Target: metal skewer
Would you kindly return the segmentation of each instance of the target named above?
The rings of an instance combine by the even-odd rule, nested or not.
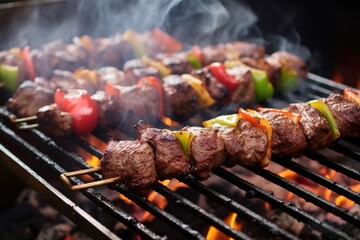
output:
[[[99,168],[92,168],[88,169],[85,169],[71,172],[67,172],[60,175],[61,180],[72,190],[78,190],[90,188],[92,187],[105,185],[117,182],[121,180],[121,178],[119,177],[115,177],[96,181],[77,185],[73,185],[70,180],[69,177],[80,176],[86,174],[97,172],[101,169]]]

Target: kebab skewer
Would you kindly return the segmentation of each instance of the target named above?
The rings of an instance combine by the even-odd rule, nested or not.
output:
[[[202,181],[210,176],[212,169],[222,164],[231,167],[237,164],[264,167],[268,166],[271,156],[288,157],[300,157],[303,151],[309,149],[314,151],[327,147],[339,138],[350,137],[360,138],[360,94],[347,88],[343,95],[337,94],[332,94],[328,97],[303,103],[292,103],[285,109],[261,109],[257,111],[240,109],[237,114],[220,116],[203,122],[204,127],[185,127],[178,131],[170,131],[166,129],[148,128],[144,122],[140,122],[134,127],[139,137],[132,141],[122,141],[110,140],[101,160],[100,168],[96,168],[65,173],[61,175],[62,179],[71,189],[75,190],[117,182],[121,182],[131,189],[145,193],[156,180],[169,179],[178,176],[190,174]],[[86,174],[92,172],[100,172],[105,180],[92,182],[74,186],[70,182],[69,177]]]

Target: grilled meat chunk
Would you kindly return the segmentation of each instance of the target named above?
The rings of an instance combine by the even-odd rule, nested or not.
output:
[[[225,148],[224,143],[216,129],[210,129],[198,127],[186,127],[182,129],[189,132],[194,135],[192,142],[191,142],[189,151],[191,160],[193,165],[191,171],[192,175],[198,179],[202,180],[206,179],[210,176],[212,169],[222,164],[225,158]]]
[[[297,113],[301,115],[300,122],[300,126],[305,136],[308,143],[308,147],[312,150],[315,151],[322,148],[328,147],[332,141],[332,137],[330,128],[325,116],[321,114],[318,110],[312,107],[307,103],[295,103],[289,105],[288,109],[292,112]]]
[[[321,100],[328,106],[331,111],[333,115],[341,136],[358,137],[360,136],[360,106],[354,103],[349,101],[339,94],[331,94],[330,96]]]
[[[53,92],[40,86],[34,82],[29,80],[23,82],[17,89],[13,95],[8,101],[6,105],[9,111],[15,114],[15,115],[23,117],[36,115],[39,108],[43,106],[51,104],[53,101]]]
[[[232,127],[218,124],[214,124],[210,127],[213,129],[218,129],[221,137],[225,145],[226,152],[228,153],[228,157],[224,164],[230,167],[240,164],[255,166],[255,165],[264,167],[270,163],[264,160],[267,149],[267,138],[266,134],[263,129],[259,128],[255,126],[251,123],[243,119],[240,119],[236,127]]]
[[[236,41],[234,42],[227,43],[226,42],[225,47],[227,54],[236,54],[235,59],[238,58],[243,58],[247,57],[254,58],[263,58],[265,55],[265,49],[263,46],[253,43],[240,41]],[[234,59],[234,58],[234,56],[228,56],[227,59]]]
[[[122,123],[130,127],[134,126],[139,120],[139,119],[143,119],[147,122],[152,123],[156,122],[160,116],[160,106],[158,93],[156,89],[146,83],[142,86],[135,85],[133,86],[116,86],[120,93],[117,97],[117,100],[119,104],[119,110],[122,114]]]
[[[97,84],[99,89],[105,89],[106,82],[107,83],[109,83],[113,85],[130,85],[130,83],[128,83],[126,78],[124,72],[117,69],[118,68],[110,67],[104,67],[102,68],[101,68],[96,71],[97,77]]]
[[[120,67],[121,62],[122,58],[121,49],[121,43],[120,45],[121,38],[120,38],[115,35],[114,37],[108,38],[99,38],[95,39],[94,44],[96,46],[95,50],[96,62],[98,67],[101,66],[99,67],[107,66]]]
[[[163,64],[170,69],[171,69],[172,74],[182,74],[191,72],[192,68],[192,66],[190,65],[185,52],[182,53],[172,54],[161,53],[156,56],[156,60],[161,61],[162,65]]]
[[[212,72],[205,68],[204,68],[194,72],[194,75],[203,82],[205,87],[209,93],[211,97],[218,101],[223,99],[227,96],[228,92],[228,91],[227,87],[216,79]]]
[[[37,113],[37,120],[39,124],[39,125],[43,130],[52,134],[52,135],[61,137],[70,134],[72,131],[72,119],[70,113],[61,111],[57,105],[55,104],[50,104],[52,105],[47,105],[40,108]]]
[[[237,66],[235,67],[227,70],[228,74],[232,75],[238,82],[238,84],[235,90],[232,95],[231,101],[235,103],[239,103],[243,105],[249,105],[255,101],[255,86],[253,80],[252,75],[248,67],[244,66]]]
[[[301,78],[306,78],[307,72],[307,67],[304,61],[297,56],[288,52],[283,51],[279,51],[272,54],[268,57],[267,56],[266,61],[270,63],[272,65],[281,65],[285,70],[290,71],[294,71],[296,72],[298,77]]]
[[[86,51],[81,47],[74,44],[67,44],[64,49],[54,52],[51,56],[52,69],[56,69],[65,70],[73,72],[77,69],[81,67],[88,67],[87,64],[88,56]]]
[[[179,119],[190,116],[198,107],[197,100],[198,96],[194,89],[190,85],[190,84],[178,75],[169,75],[163,79],[164,99],[164,105],[165,115]]]
[[[147,142],[153,147],[155,155],[155,163],[157,175],[160,180],[169,179],[178,176],[182,175],[189,174],[190,170],[190,163],[188,158],[186,157],[178,140],[170,131],[162,129],[148,128],[144,122],[140,121],[135,127],[140,141],[143,142]]]
[[[201,52],[203,57],[203,62],[204,66],[208,65],[214,62],[218,62],[222,63],[226,61],[227,60],[225,52],[225,45],[223,44],[217,44],[219,45],[209,46],[203,47]]]
[[[306,149],[307,143],[303,132],[299,124],[297,124],[292,120],[280,113],[272,112],[268,110],[264,110],[260,112],[262,116],[268,120],[272,129],[272,154],[276,156],[283,157],[297,157],[301,155],[302,151]]]
[[[99,113],[99,119],[98,124],[99,128],[104,129],[110,129],[115,128],[119,123],[120,125],[121,115],[119,109],[119,103],[118,103],[116,98],[112,96],[107,96],[105,92],[103,91],[97,91],[96,93],[91,96],[91,98],[97,105],[97,106]]]
[[[248,66],[261,70],[266,71],[269,78],[269,79],[274,86],[277,86],[281,75],[281,67],[282,67],[280,63],[276,61],[269,61],[265,58],[258,58],[260,59],[247,57],[246,58],[242,58],[241,61]]]
[[[125,62],[123,70],[125,74],[125,78],[129,81],[129,85],[131,85],[136,84],[139,79],[143,77],[149,76],[160,77],[159,71],[156,69],[152,67],[145,65],[141,59],[135,59]]]
[[[57,89],[65,90],[72,89],[84,89],[90,94],[91,94],[95,93],[96,89],[96,88],[95,84],[88,80],[79,78],[76,78],[71,72],[62,70],[55,70],[51,78],[50,83],[51,88],[54,92]]]
[[[106,178],[120,177],[122,182],[128,187],[137,191],[142,192],[147,189],[157,180],[157,176],[155,168],[154,159],[155,158],[153,150],[147,142],[133,141],[120,141],[110,140],[101,160],[100,168],[103,176]]]

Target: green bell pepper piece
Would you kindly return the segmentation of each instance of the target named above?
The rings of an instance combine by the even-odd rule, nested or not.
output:
[[[190,146],[192,141],[194,137],[195,136],[191,133],[187,131],[173,131],[172,133],[177,137],[183,150],[186,156],[189,156],[190,152]]]
[[[213,124],[218,123],[218,124],[227,126],[234,127],[236,126],[238,122],[241,117],[239,114],[233,114],[229,115],[225,115],[219,116],[217,117],[203,122],[203,126],[207,128],[208,127],[212,126]]]
[[[280,78],[277,84],[277,91],[280,92],[284,92],[288,91],[296,87],[298,81],[298,77],[296,71],[286,69],[282,68]]]
[[[261,70],[255,69],[251,68],[253,69],[250,69],[255,87],[255,96],[258,101],[263,101],[273,96],[274,92],[274,88],[270,81],[266,72]]]
[[[19,67],[17,66],[12,66],[8,65],[0,64],[0,81],[4,86],[4,88],[11,92],[14,92],[16,88],[17,81],[19,72]]]
[[[190,54],[192,53],[188,54],[187,59],[188,61],[194,69],[201,69],[202,65],[201,66],[201,62],[195,54]]]
[[[331,111],[327,105],[323,102],[319,100],[313,100],[308,102],[310,105],[318,110],[324,115],[328,122],[331,130],[332,136],[332,140],[335,140],[340,137],[340,133],[335,120]]]

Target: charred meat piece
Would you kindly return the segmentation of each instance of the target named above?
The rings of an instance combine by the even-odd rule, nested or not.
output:
[[[67,135],[71,133],[72,131],[72,119],[70,113],[61,111],[57,105],[55,104],[50,104],[52,105],[47,105],[40,108],[37,113],[37,118],[39,125],[43,130],[52,134],[55,136],[59,136],[59,137]]]
[[[205,87],[209,93],[211,97],[218,101],[223,99],[227,97],[228,91],[227,87],[216,79],[212,72],[205,68],[195,71],[194,75],[203,82]]]
[[[160,77],[159,71],[156,69],[152,67],[145,65],[141,59],[133,59],[135,60],[130,60],[125,63],[124,66],[123,70],[125,74],[125,78],[129,81],[129,85],[136,84],[139,79],[143,77],[149,76]]]
[[[198,107],[197,100],[198,96],[194,89],[190,86],[188,82],[183,79],[178,75],[169,75],[163,79],[164,98],[164,102],[165,114],[167,116],[173,117],[177,119],[187,117],[193,113]]]
[[[120,67],[122,58],[120,42],[120,38],[116,37],[108,38],[99,38],[95,39],[94,44],[96,46],[95,50],[96,62],[98,67],[107,66]]]
[[[227,70],[228,74],[229,74],[235,78],[238,82],[238,84],[234,92],[233,92],[231,101],[235,103],[239,103],[244,105],[248,105],[252,104],[255,100],[255,86],[253,81],[251,72],[247,66],[237,66],[235,67]]]
[[[270,63],[272,65],[278,65],[280,64],[285,70],[290,71],[294,71],[296,72],[298,77],[301,78],[306,78],[307,72],[307,67],[304,61],[297,56],[288,52],[282,51],[278,51],[266,58],[266,61]]]
[[[289,105],[288,110],[292,112],[297,113],[301,115],[300,122],[300,126],[305,136],[308,143],[308,147],[312,150],[315,151],[322,148],[327,147],[331,144],[332,140],[332,136],[330,128],[328,123],[324,115],[322,114],[316,109],[312,107],[307,103],[295,103]]]
[[[227,166],[231,167],[240,164],[255,166],[267,166],[269,163],[263,160],[266,154],[267,148],[267,136],[263,129],[259,128],[255,126],[251,123],[243,119],[240,119],[236,127],[225,126],[225,125],[214,124],[211,128],[218,129],[221,137],[225,145],[225,148],[228,154],[228,159],[223,163]]]
[[[112,67],[105,67],[101,68],[96,71],[97,75],[97,84],[99,89],[105,89],[105,87],[106,83],[109,83],[113,85],[127,85],[131,84],[127,82],[124,72],[121,71],[116,68]]]
[[[73,72],[77,69],[81,67],[89,67],[87,66],[88,60],[88,55],[86,51],[81,47],[74,44],[67,44],[63,50],[59,50],[52,54],[51,57],[52,69],[56,69],[65,70]]]
[[[158,93],[156,89],[148,84],[144,84],[143,86],[133,85],[135,86],[116,86],[120,93],[117,98],[119,105],[119,110],[122,114],[123,121],[121,123],[126,125],[130,127],[134,126],[139,120],[139,119],[143,119],[147,122],[152,123],[156,122],[159,118],[160,112],[160,106]]]
[[[76,78],[71,72],[63,70],[55,70],[51,78],[50,83],[51,86],[53,91],[57,89],[65,90],[72,89],[84,89],[90,94],[91,94],[95,93],[96,89],[96,88],[95,84],[88,80],[79,78]]]
[[[226,59],[242,58],[246,57],[255,58],[263,58],[265,55],[265,49],[263,46],[253,43],[240,41],[236,41],[234,42],[227,43],[225,44],[225,48],[228,56],[229,53],[231,55],[226,57],[228,58]],[[232,55],[235,54],[235,56]]]
[[[38,85],[32,81],[24,81],[17,89],[13,95],[8,101],[6,105],[9,111],[15,114],[15,115],[23,117],[36,115],[40,107],[51,104],[53,101],[53,92]]]
[[[280,63],[276,61],[269,61],[265,58],[255,58],[245,57],[247,58],[242,58],[241,61],[248,66],[249,66],[253,68],[261,70],[266,71],[269,78],[269,79],[274,86],[277,86],[281,75],[281,67],[282,67]]]
[[[190,170],[190,163],[188,158],[186,157],[178,140],[170,131],[162,129],[150,128],[146,127],[146,125],[142,120],[135,126],[140,142],[147,142],[153,147],[155,155],[155,163],[157,175],[160,180],[169,179],[178,176],[182,175],[189,174]]]
[[[210,64],[214,62],[218,62],[222,63],[226,61],[227,60],[225,52],[225,45],[223,44],[220,44],[212,46],[207,46],[203,48],[202,47],[203,65],[205,66]]]
[[[119,109],[119,104],[114,96],[107,96],[105,92],[103,91],[97,91],[96,93],[91,96],[91,98],[96,104],[98,108],[99,114],[99,118],[98,125],[100,129],[110,129],[115,128],[119,123],[120,125],[121,115]]]
[[[181,130],[191,132],[194,136],[194,137],[190,145],[189,151],[191,160],[193,165],[191,171],[192,175],[198,179],[202,180],[206,179],[211,175],[212,169],[222,164],[225,158],[225,148],[224,143],[221,138],[217,130],[205,128],[197,127],[186,127]]]
[[[268,110],[264,110],[260,112],[262,116],[268,120],[272,129],[272,154],[276,156],[283,157],[297,157],[301,155],[302,151],[306,149],[307,143],[303,132],[299,124],[297,124],[292,120],[284,115],[280,113],[273,112]]]
[[[128,187],[137,191],[142,192],[149,189],[149,188],[157,179],[154,160],[155,156],[152,148],[147,142],[133,141],[120,141],[110,140],[101,160],[100,168],[104,178],[120,177],[122,182]]]
[[[360,137],[360,106],[354,103],[349,101],[339,94],[331,94],[328,98],[321,99],[330,109],[334,117],[337,126],[339,130],[342,137],[348,136],[351,137]]]
[[[170,69],[171,69],[172,74],[182,74],[191,72],[192,68],[187,58],[187,53],[183,52],[184,53],[168,54],[164,53],[156,55],[156,60],[160,61],[161,63]]]
[[[36,72],[39,77],[49,78],[51,75],[52,69],[50,63],[48,54],[47,54],[43,51],[36,49],[35,49],[31,51],[32,60],[33,60]]]

